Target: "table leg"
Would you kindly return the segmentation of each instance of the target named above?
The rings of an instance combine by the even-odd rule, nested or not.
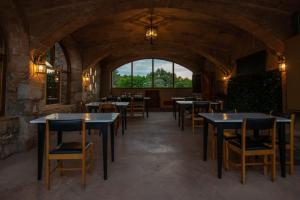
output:
[[[38,174],[37,179],[40,180],[42,179],[43,167],[44,151],[45,135],[45,124],[38,124],[38,155]]]
[[[176,121],[177,109],[177,103],[175,101],[175,114],[174,112],[175,115],[174,116]]]
[[[103,168],[104,176],[104,180],[107,180],[107,150],[108,134],[108,129],[107,124],[103,124],[103,125],[100,129],[102,136],[102,145],[103,161]]]
[[[222,125],[218,125],[217,128],[217,164],[218,178],[222,179],[222,170],[223,154],[223,129]]]
[[[281,175],[282,177],[286,177],[286,154],[285,137],[285,124],[283,123],[278,123],[278,129],[279,145],[280,159]]]
[[[175,115],[176,109],[175,106],[175,102],[176,104],[175,100],[172,100],[172,106],[173,116],[176,120]]]
[[[125,119],[125,130],[127,130],[127,109],[126,107],[124,111],[125,115],[124,113]]]
[[[203,160],[206,161],[207,159],[207,154],[208,138],[208,123],[206,119],[204,119],[204,123],[203,138]]]
[[[181,118],[180,120],[181,116],[181,113],[180,108],[181,110],[181,105],[179,104],[177,104],[178,108],[178,125],[180,128],[180,124]]]
[[[121,108],[120,112],[121,110],[121,116],[122,130],[122,135],[124,135],[125,126],[125,122],[126,114],[125,116],[126,106],[125,108]]]
[[[148,115],[149,111],[148,104],[148,100],[146,100],[145,104],[146,102],[146,116],[148,119],[149,113]]]
[[[184,128],[184,116],[185,106],[181,106],[181,110],[180,108],[181,112],[181,129],[183,132]]]
[[[115,133],[114,132],[115,130],[114,125],[115,127],[115,122],[113,123],[111,123],[110,128],[111,143],[111,159],[113,163],[114,161],[114,141]]]

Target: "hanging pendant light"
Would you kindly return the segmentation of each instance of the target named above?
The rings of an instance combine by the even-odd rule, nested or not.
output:
[[[153,11],[151,11],[150,14],[150,25],[147,27],[146,28],[145,38],[150,41],[150,44],[153,44],[153,41],[157,38],[158,34],[158,30],[156,26],[153,26]]]

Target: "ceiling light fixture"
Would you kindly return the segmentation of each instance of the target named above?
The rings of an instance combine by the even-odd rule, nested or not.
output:
[[[153,24],[153,10],[151,10],[150,13],[150,18],[149,16],[150,24],[150,25],[146,27],[146,29],[145,38],[150,41],[150,44],[153,44],[153,41],[157,38],[158,34],[158,30],[156,25],[155,27]]]

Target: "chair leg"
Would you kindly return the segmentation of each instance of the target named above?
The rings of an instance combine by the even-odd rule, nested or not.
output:
[[[226,170],[229,170],[229,149],[227,141],[225,141],[224,144],[224,156],[225,162],[224,166]]]
[[[267,176],[268,174],[268,155],[264,155],[264,175]]]
[[[216,139],[214,135],[214,133],[212,133],[211,140],[211,160],[215,160],[216,158],[215,159],[216,155]]]
[[[86,181],[86,160],[85,156],[83,156],[82,163],[82,169],[81,182],[82,188],[85,189]]]
[[[195,122],[193,118],[192,120],[192,130],[193,136],[195,133]]]
[[[50,189],[50,161],[47,157],[46,159],[45,164],[45,177],[46,187],[49,191]]]
[[[241,155],[241,183],[244,184],[245,184],[246,169],[246,159],[245,155]]]
[[[293,175],[294,173],[294,148],[291,146],[290,149],[290,153],[289,151],[290,155],[290,162],[289,171],[290,175]],[[294,144],[290,144],[292,145]]]
[[[89,154],[90,160],[90,164],[89,173],[92,174],[93,173],[94,163],[94,144],[91,144],[90,151],[90,156]]]
[[[275,181],[276,177],[276,152],[274,152],[272,156],[272,181]]]
[[[63,169],[62,171],[63,167],[63,160],[58,161],[61,162],[59,164],[60,172],[60,176],[63,176]]]

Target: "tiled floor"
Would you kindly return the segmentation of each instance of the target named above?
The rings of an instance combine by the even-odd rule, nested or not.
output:
[[[33,200],[38,199],[74,200],[78,199],[129,200],[144,200],[163,199],[167,200],[210,199],[245,199],[264,199],[284,199],[288,200],[299,199],[300,193],[300,167],[296,166],[296,175],[285,178],[278,177],[276,182],[271,182],[269,177],[265,177],[259,169],[251,169],[247,170],[246,186],[239,183],[239,170],[224,171],[222,180],[216,179],[216,161],[202,161],[202,153],[201,131],[196,135],[191,134],[190,123],[186,123],[187,127],[183,133],[170,113],[150,113],[149,119],[138,118],[129,120],[125,137],[118,134],[116,146],[116,161],[109,164],[109,177],[107,181],[103,181],[100,149],[101,138],[97,136],[91,137],[97,147],[96,156],[96,164],[94,174],[87,176],[87,187],[83,191],[80,186],[80,172],[72,172],[61,177],[56,173],[52,178],[52,187],[50,191],[45,190],[44,181],[38,182],[36,178],[36,148],[29,152],[18,154],[0,162],[0,200],[27,199]]]

